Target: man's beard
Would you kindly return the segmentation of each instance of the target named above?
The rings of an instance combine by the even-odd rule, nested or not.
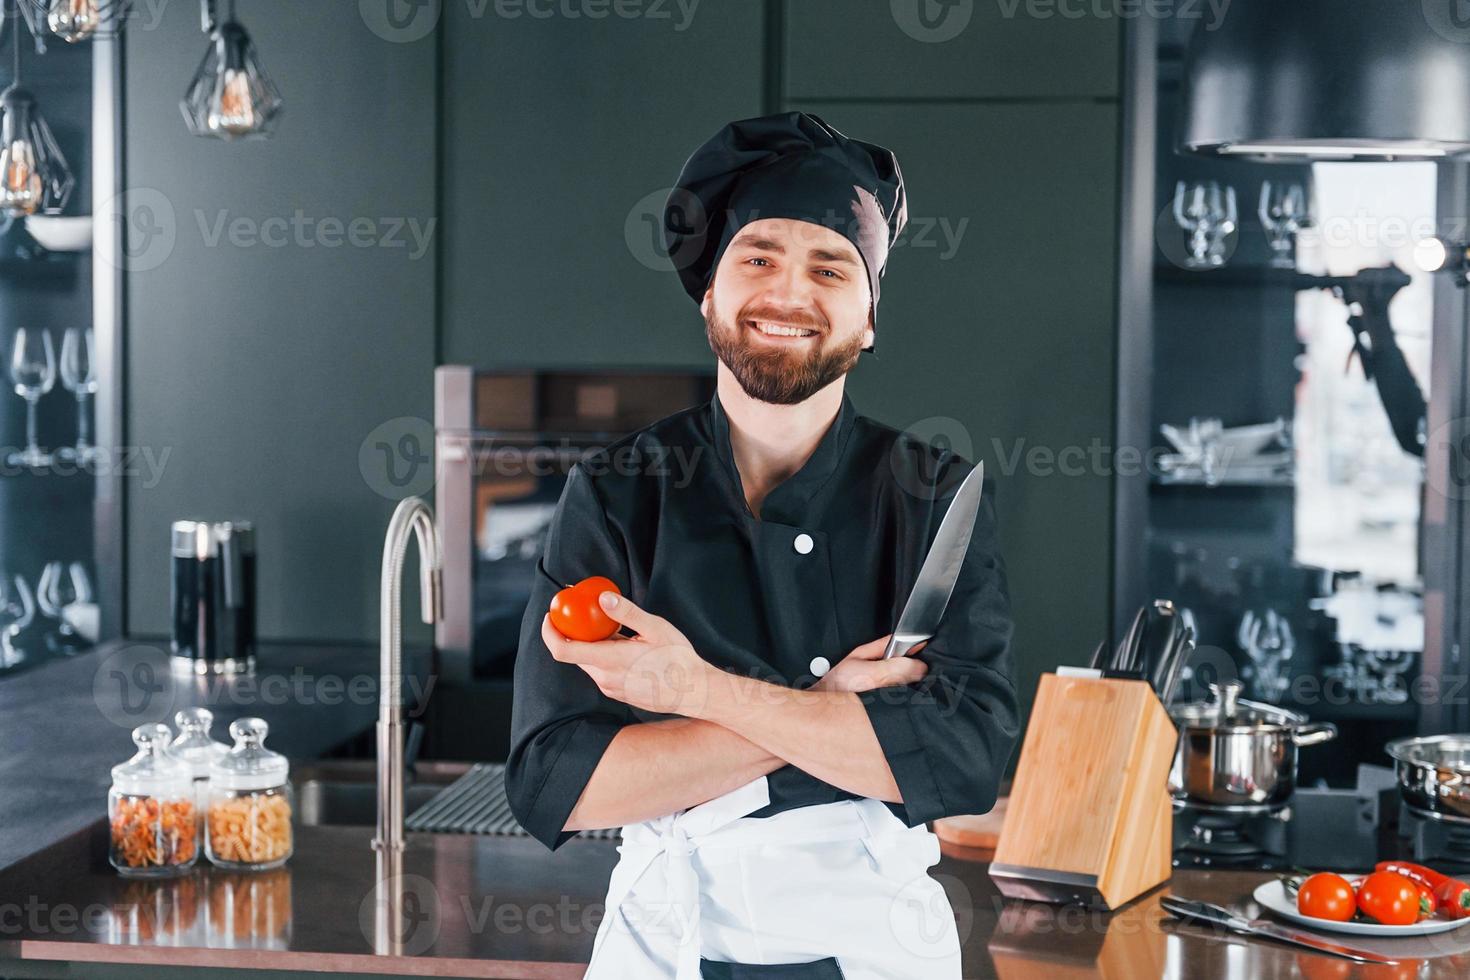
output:
[[[811,351],[786,350],[774,345],[766,347],[746,336],[744,321],[765,319],[759,309],[750,311],[733,323],[723,320],[711,301],[710,312],[706,319],[706,332],[711,349],[733,374],[747,395],[757,400],[775,404],[788,405],[802,402],[852,369],[859,359],[863,341],[861,333],[830,349],[819,346],[826,336],[820,331],[827,325],[813,323],[812,329],[819,329]],[[768,318],[776,320],[791,320],[788,316],[773,314]],[[799,319],[795,325],[803,325]]]

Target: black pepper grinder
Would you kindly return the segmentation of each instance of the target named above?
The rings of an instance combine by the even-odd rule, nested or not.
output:
[[[172,662],[178,672],[200,674],[250,673],[254,671],[256,639],[255,550],[253,526],[247,522],[216,522],[181,520],[172,524]]]

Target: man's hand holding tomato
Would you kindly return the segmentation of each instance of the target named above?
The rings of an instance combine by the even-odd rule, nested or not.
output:
[[[667,620],[643,610],[624,597],[609,580],[593,578],[558,594],[542,624],[542,638],[555,660],[579,665],[608,697],[646,711],[697,717],[708,695],[711,673],[717,669],[699,657],[687,638]],[[634,630],[637,636],[625,637],[612,635],[620,624]],[[605,639],[569,639],[562,630],[589,637],[604,635]],[[612,588],[596,591],[603,582]]]

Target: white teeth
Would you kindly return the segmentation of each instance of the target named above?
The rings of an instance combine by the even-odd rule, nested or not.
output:
[[[767,335],[780,336],[792,336],[796,337],[813,335],[815,331],[783,326],[761,322],[755,322],[756,328]]]

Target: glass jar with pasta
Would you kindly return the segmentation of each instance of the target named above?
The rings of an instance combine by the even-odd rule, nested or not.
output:
[[[265,747],[264,742],[269,726],[260,718],[241,718],[232,723],[229,730],[235,745],[210,766],[209,802],[206,817],[206,855],[215,866],[232,870],[253,871],[279,867],[292,855],[293,794],[289,782],[289,764],[285,757]]]
[[[110,828],[109,861],[120,874],[130,877],[158,877],[182,873],[194,865],[198,856],[198,824],[191,776],[187,766],[167,752],[170,730],[163,724],[147,724],[134,729],[132,737],[138,751],[131,759],[114,767],[107,805]]]
[[[208,805],[209,772],[211,764],[228,752],[231,747],[209,736],[214,714],[204,707],[192,707],[179,710],[174,717],[178,732],[169,746],[170,753],[189,768],[193,781],[196,808],[199,816],[199,840],[203,841],[204,833],[203,821]]]

